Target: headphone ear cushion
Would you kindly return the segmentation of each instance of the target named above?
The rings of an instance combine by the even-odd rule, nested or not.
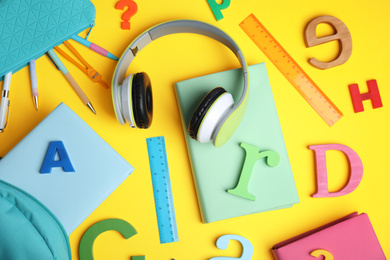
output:
[[[153,106],[152,93],[151,82],[149,77],[146,73],[142,72],[134,75],[132,83],[132,104],[135,122],[138,128],[146,129],[149,128],[152,122],[153,114]]]
[[[192,116],[188,127],[188,131],[191,138],[197,140],[198,132],[198,131],[203,120],[205,116],[209,109],[213,104],[222,94],[226,93],[226,90],[221,87],[217,87],[210,91],[203,99],[196,109]]]

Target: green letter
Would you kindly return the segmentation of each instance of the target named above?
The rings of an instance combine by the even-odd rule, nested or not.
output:
[[[208,3],[217,21],[223,18],[223,16],[221,10],[224,9],[228,8],[230,4],[230,0],[223,0],[221,4],[216,3],[216,0],[207,0]]]
[[[273,167],[278,165],[280,158],[277,152],[271,151],[267,151],[259,152],[259,148],[255,146],[244,143],[241,143],[240,147],[243,147],[246,152],[246,155],[244,163],[237,186],[233,189],[229,189],[227,192],[253,201],[257,198],[249,193],[248,188],[249,181],[251,176],[252,170],[256,162],[260,159],[266,157],[266,162],[268,166]]]

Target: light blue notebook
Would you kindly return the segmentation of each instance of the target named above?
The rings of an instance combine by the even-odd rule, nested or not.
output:
[[[135,169],[125,160],[74,112],[62,103],[54,110],[12,149],[0,162],[0,179],[5,181],[29,193],[43,203],[62,223],[68,235],[84,221],[130,174]],[[53,167],[51,173],[40,173],[49,145],[52,141],[62,141],[75,172],[65,172],[62,167]]]
[[[215,148],[211,143],[202,144],[189,137],[187,128],[192,114],[200,100],[212,89],[218,86],[225,88],[237,100],[241,94],[243,82],[241,69],[231,70],[196,78],[176,83],[176,92],[189,154],[203,222],[207,223],[224,219],[277,209],[290,207],[299,201],[295,184],[278,117],[265,65],[265,63],[249,66],[249,80],[250,88],[248,106],[241,124],[230,140],[222,148]],[[255,202],[226,192],[226,190],[234,188],[238,182],[245,158],[245,150],[239,145],[243,142],[258,147],[259,151],[273,150],[280,155],[280,163],[275,167],[271,167],[266,164],[264,158],[257,161],[253,169],[248,187],[248,191],[256,197]]]

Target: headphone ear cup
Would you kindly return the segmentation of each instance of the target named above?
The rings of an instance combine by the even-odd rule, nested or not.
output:
[[[123,110],[129,109],[127,110],[132,110],[127,106],[122,104],[130,103],[129,102],[129,95],[124,94],[129,87],[131,83],[132,74],[130,74],[122,83],[112,87],[111,92],[112,90],[112,98],[114,107],[114,111],[117,119],[119,123],[123,125],[124,124],[130,120],[125,116],[126,112]]]
[[[131,88],[133,76],[133,74],[130,74],[123,82],[120,86],[119,90],[120,92],[121,115],[124,120],[129,123],[129,125],[133,128],[135,128],[133,116],[132,106],[131,93]]]
[[[134,120],[138,128],[146,129],[149,128],[152,122],[153,114],[153,104],[151,82],[149,77],[146,73],[142,72],[134,75],[132,81],[132,104],[133,110]]]
[[[211,141],[214,131],[218,125],[221,121],[224,115],[233,107],[234,103],[233,99],[231,94],[221,87],[217,87],[212,90],[203,98],[201,102],[196,109],[191,118],[188,128],[188,130],[190,137],[203,143]]]

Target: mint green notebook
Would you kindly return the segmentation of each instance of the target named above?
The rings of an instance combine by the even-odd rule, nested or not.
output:
[[[222,87],[232,94],[236,101],[239,98],[243,83],[241,69],[231,70],[187,80],[176,83],[175,87],[190,159],[203,222],[206,223],[251,214],[289,207],[299,202],[298,196],[276,109],[267,73],[265,63],[249,66],[249,78],[250,90],[249,103],[244,117],[238,129],[229,141],[222,148],[215,148],[211,143],[202,144],[189,137],[187,127],[192,114],[200,100],[212,89],[218,86]],[[263,159],[258,160],[254,167],[247,190],[256,197],[255,201],[250,200],[225,192],[229,189],[233,189],[237,184],[245,159],[245,150],[239,146],[242,142],[258,147],[260,151],[271,150],[277,152],[280,157],[280,163],[275,167],[269,167]]]

